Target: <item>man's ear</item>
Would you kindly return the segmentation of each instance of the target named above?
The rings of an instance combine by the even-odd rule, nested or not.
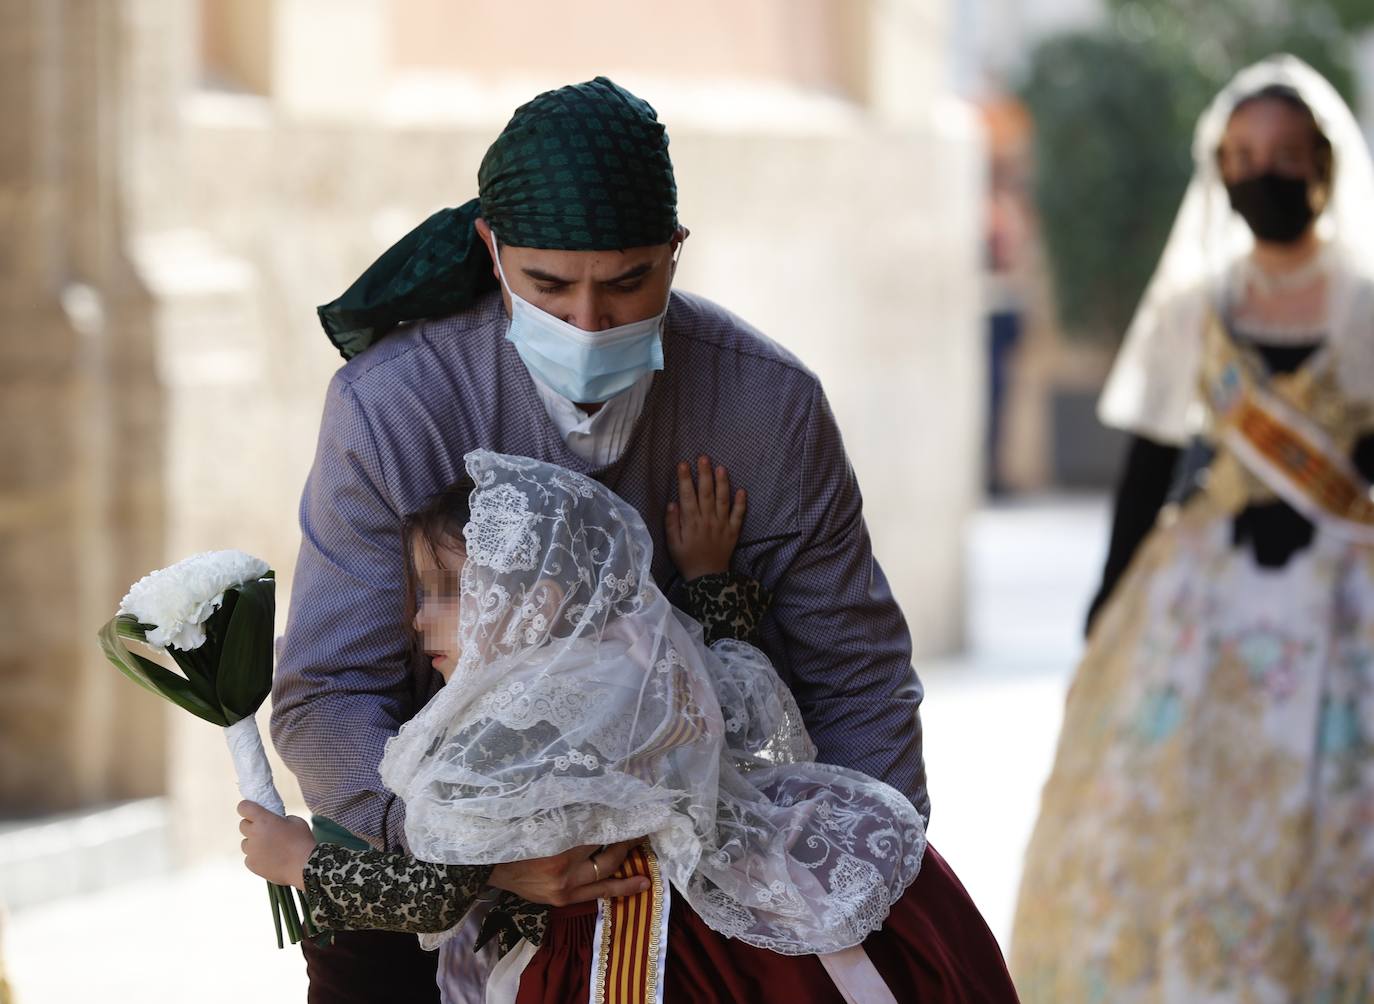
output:
[[[512,304],[506,284],[502,280],[496,264],[498,252],[496,238],[487,221],[481,217],[477,217],[474,221],[474,229],[479,237],[485,244],[492,262],[491,268],[493,277],[497,282],[505,310],[508,316],[512,314]]]
[[[689,229],[679,224],[669,243],[670,265],[669,271],[670,283],[675,277],[676,270],[682,247],[690,233]]]
[[[495,264],[496,257],[498,253],[494,236],[489,224],[481,216],[474,220],[474,228],[479,237],[485,243],[492,261],[492,270],[493,278],[500,279]]]

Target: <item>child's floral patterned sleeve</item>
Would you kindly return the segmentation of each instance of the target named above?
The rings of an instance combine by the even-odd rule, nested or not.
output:
[[[492,866],[445,865],[421,861],[403,852],[360,851],[327,842],[316,845],[304,868],[305,890],[313,921],[320,930],[387,930],[414,933],[444,932],[461,921],[485,887]]]
[[[683,591],[684,610],[702,625],[707,646],[722,639],[730,639],[757,644],[759,625],[768,608],[771,597],[758,580],[736,573],[721,573],[702,576],[687,582]]]

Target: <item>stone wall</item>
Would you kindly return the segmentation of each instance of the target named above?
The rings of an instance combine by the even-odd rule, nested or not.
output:
[[[106,666],[95,641],[96,628],[113,614],[124,585],[160,557],[162,404],[148,336],[149,301],[125,258],[119,183],[119,60],[112,8],[102,4],[54,2],[0,5],[0,89],[8,109],[0,124],[0,420],[6,432],[0,447],[0,816],[50,811],[163,791],[165,750],[162,709],[122,681]]]

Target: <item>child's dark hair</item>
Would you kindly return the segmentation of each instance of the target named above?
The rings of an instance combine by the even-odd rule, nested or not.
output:
[[[473,481],[465,474],[429,498],[422,507],[406,515],[400,524],[405,565],[406,625],[413,625],[418,608],[421,589],[414,553],[417,545],[428,549],[430,556],[437,559],[439,548],[465,550],[463,530],[470,517],[470,495],[476,489]],[[412,642],[417,651],[421,640],[413,633]]]

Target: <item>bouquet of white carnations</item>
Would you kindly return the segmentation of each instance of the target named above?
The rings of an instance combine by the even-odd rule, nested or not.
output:
[[[270,692],[273,672],[274,575],[266,563],[239,550],[201,553],[146,576],[133,585],[120,604],[119,613],[102,628],[99,635],[104,654],[127,678],[195,715],[224,729],[242,796],[282,816],[286,811],[275,785],[254,716]],[[283,947],[283,922],[292,944],[315,934],[303,896],[300,903],[306,920],[302,923],[289,887],[268,883],[278,947]],[[128,638],[168,654],[184,676],[126,648]]]

